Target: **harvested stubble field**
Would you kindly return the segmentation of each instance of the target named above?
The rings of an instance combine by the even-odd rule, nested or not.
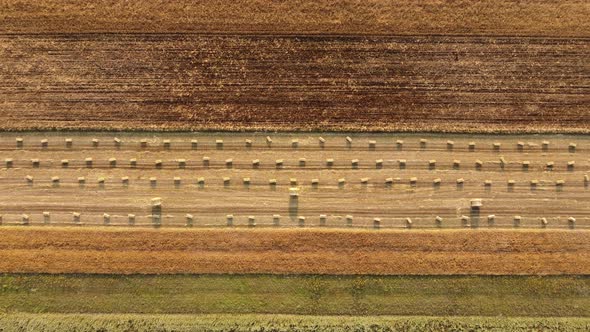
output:
[[[320,134],[258,134],[120,133],[115,136],[109,133],[11,133],[0,136],[3,166],[0,170],[0,212],[3,224],[64,225],[121,225],[174,227],[248,226],[268,226],[416,228],[459,228],[463,227],[508,228],[567,228],[584,229],[590,227],[590,181],[589,138],[585,136],[498,136],[379,134],[372,135]],[[472,200],[481,199],[482,207],[471,208]],[[160,206],[152,206],[153,198],[159,198]],[[378,225],[373,218],[381,218]]]
[[[250,230],[246,229],[201,229],[189,230],[169,229],[147,230],[112,228],[32,227],[3,227],[0,231],[2,238],[0,245],[0,271],[15,273],[62,273],[169,274],[186,273],[201,274],[238,273],[301,274],[440,275],[472,274],[477,275],[535,274],[542,275],[576,274],[583,275],[590,274],[590,232],[577,230],[524,230],[520,231],[498,230],[387,231],[353,230],[285,229]]]
[[[349,130],[360,131],[541,132],[590,133],[588,58],[590,6],[587,1],[496,1],[483,3],[471,1],[320,1],[274,2],[254,0],[237,1],[177,2],[145,1],[135,4],[111,0],[82,5],[62,0],[37,2],[24,7],[19,1],[11,0],[0,3],[0,100],[2,128],[6,130],[42,129],[173,130]]]

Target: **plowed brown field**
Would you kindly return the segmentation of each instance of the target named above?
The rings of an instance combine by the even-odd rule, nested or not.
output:
[[[0,230],[1,241],[0,246],[0,272],[84,273],[247,273],[298,274],[445,274],[590,274],[590,231],[418,231],[412,232],[402,231],[263,230],[156,230],[49,228],[33,227],[29,229],[9,227]]]

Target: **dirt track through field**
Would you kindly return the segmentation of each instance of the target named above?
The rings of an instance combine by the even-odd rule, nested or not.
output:
[[[475,231],[471,230],[449,231],[352,231],[306,230],[161,230],[46,228],[33,227],[29,229],[9,227],[1,230],[0,272],[84,273],[254,273],[293,274],[446,274],[590,274],[590,231]]]

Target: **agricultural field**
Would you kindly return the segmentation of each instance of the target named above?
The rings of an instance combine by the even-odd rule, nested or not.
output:
[[[275,0],[141,1],[0,0],[0,332],[53,331],[257,331],[590,331],[590,19],[590,2],[582,0],[539,1]]]

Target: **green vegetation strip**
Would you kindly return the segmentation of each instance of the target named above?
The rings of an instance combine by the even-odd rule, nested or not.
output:
[[[590,317],[590,276],[556,276],[548,277],[526,276],[308,276],[240,275],[140,275],[125,276],[117,275],[43,275],[5,274],[0,276],[0,312],[9,313],[25,312],[34,313],[132,313],[187,314],[222,313],[245,314],[360,315],[455,316]]]
[[[4,332],[29,331],[76,331],[80,332],[101,331],[117,332],[168,331],[182,332],[187,331],[246,331],[250,332],[315,331],[434,331],[586,331],[590,328],[590,318],[556,318],[454,317],[450,318],[409,316],[306,316],[284,315],[158,315],[123,314],[9,314],[0,316],[0,330]]]

